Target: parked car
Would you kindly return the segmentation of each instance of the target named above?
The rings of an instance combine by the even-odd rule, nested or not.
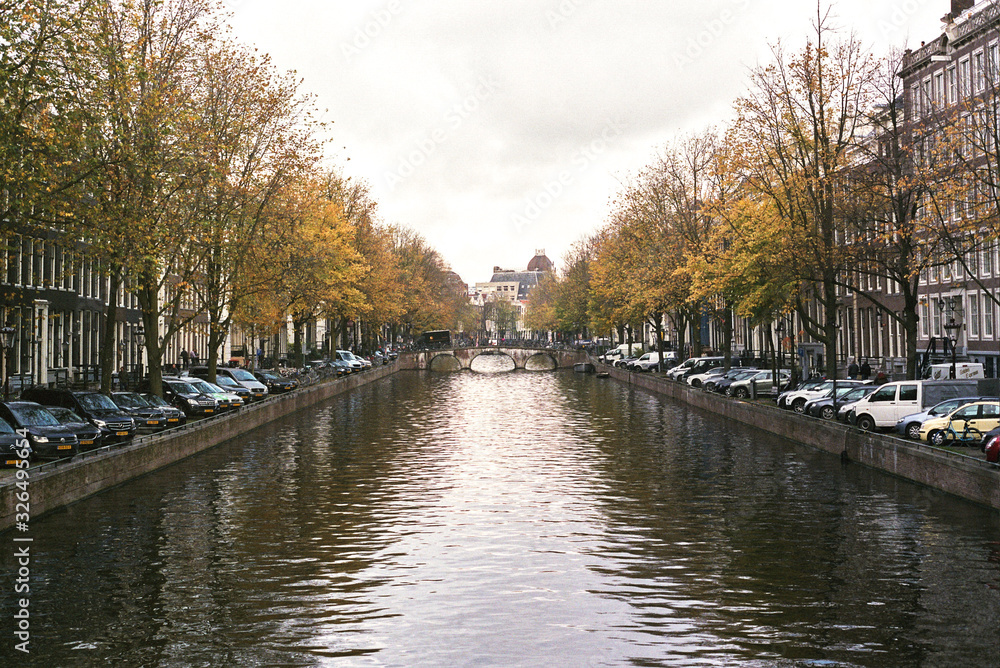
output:
[[[359,360],[355,359],[354,355],[350,351],[342,350],[335,350],[335,357],[340,360],[349,364],[354,372],[361,372],[364,368],[363,363]]]
[[[754,386],[757,395],[772,393],[787,384],[791,378],[789,370],[780,370],[778,374],[778,380],[776,384],[772,370],[762,370],[755,373],[749,378],[735,382],[730,387],[732,396],[739,399],[746,399],[752,396]]]
[[[216,378],[215,383],[229,392],[231,386],[227,383],[221,383],[220,379],[228,377],[249,391],[249,399],[244,398],[245,403],[254,400],[261,400],[267,397],[268,393],[267,387],[255,378],[252,373],[244,369],[223,367],[216,370]],[[208,367],[199,366],[190,368],[190,375],[204,379],[208,379]],[[244,393],[239,393],[242,398]]]
[[[149,393],[141,393],[140,396],[151,406],[156,407],[163,411],[167,418],[167,422],[171,427],[185,424],[187,419],[184,411],[171,404],[161,397],[157,395]]]
[[[238,396],[245,405],[250,403],[253,399],[251,390],[231,377],[224,375],[217,375],[215,383],[210,384],[226,393]],[[199,380],[206,380],[199,378],[190,378],[192,382]]]
[[[152,433],[166,429],[168,425],[166,416],[161,410],[152,407],[135,392],[123,391],[114,391],[109,394],[112,401],[123,411],[128,414],[135,420],[137,433]]]
[[[63,425],[39,403],[28,401],[0,402],[0,417],[12,427],[27,437],[32,451],[32,457],[40,459],[56,459],[73,456],[78,453],[79,441],[76,434]]]
[[[685,380],[685,382],[693,387],[702,387],[705,380],[713,376],[721,376],[725,370],[724,366],[714,366],[699,373],[695,373],[689,376]]]
[[[214,399],[217,403],[219,411],[222,412],[238,409],[245,405],[249,399],[249,393],[241,386],[232,386],[235,391],[230,391],[218,385],[196,377],[187,377],[186,379],[191,386],[196,390]],[[236,382],[226,378],[231,384]],[[244,392],[239,395],[236,390]]]
[[[204,417],[219,414],[218,403],[214,398],[199,391],[187,382],[188,378],[178,377],[163,377],[162,382],[163,398],[184,412],[188,418]]]
[[[964,444],[980,446],[986,433],[1000,426],[1000,401],[977,402],[958,407],[947,415],[926,420],[921,426],[919,435],[921,440],[926,441],[936,446],[944,445],[951,441],[956,434],[960,437],[965,435],[972,439]]]
[[[833,390],[829,390],[825,396],[807,401],[803,412],[811,416],[829,420],[833,420],[837,418],[840,407],[851,404],[867,396],[878,388],[874,385],[846,386],[841,387],[838,383],[836,402],[834,401]]]
[[[667,372],[667,377],[673,380],[684,380],[685,374],[690,375],[702,372],[710,368],[721,365],[724,361],[724,358],[720,356],[710,356],[706,357],[698,357],[690,358],[673,368]]]
[[[0,419],[0,463],[5,467],[11,467],[24,468],[28,466],[31,458],[31,449],[30,442],[18,433],[4,420]]]
[[[808,390],[813,389],[826,382],[826,379],[821,377],[814,377],[805,379],[799,382],[795,387],[789,388],[784,391],[778,396],[777,403],[778,407],[785,408],[785,401],[787,396],[792,393],[802,390]]]
[[[288,392],[295,389],[298,385],[298,381],[294,379],[283,377],[269,371],[257,371],[253,374],[258,381],[267,386],[269,393],[273,394],[277,393]]]
[[[106,429],[105,444],[123,443],[132,440],[136,432],[135,421],[118,407],[108,396],[95,391],[81,391],[65,389],[40,387],[36,386],[24,390],[21,395],[22,399],[39,403],[45,406],[59,406],[72,409],[77,415],[85,418],[99,428]]]
[[[732,395],[731,386],[735,381],[749,379],[761,370],[754,368],[741,369],[732,370],[716,382],[709,381],[706,385],[712,385],[705,388],[728,396]]]
[[[338,377],[351,374],[354,370],[351,363],[338,358],[331,360],[331,364],[337,371]]]
[[[639,372],[647,372],[659,367],[659,352],[648,352],[643,354],[629,364],[627,368]]]
[[[948,399],[937,404],[926,410],[906,415],[897,422],[895,429],[900,435],[913,440],[919,440],[920,426],[928,419],[946,416],[957,408],[976,401],[991,399],[997,399],[993,397],[983,397],[969,396]]]
[[[805,412],[805,406],[808,401],[825,396],[828,392],[832,392],[835,387],[839,388],[844,387],[853,387],[869,383],[865,381],[842,379],[837,380],[827,380],[811,388],[782,393],[780,397],[784,399],[783,404],[778,405],[784,408],[789,409],[801,414]]]
[[[981,448],[985,454],[987,462],[996,463],[1000,463],[1000,428],[994,428],[988,432],[984,437]]]
[[[70,409],[62,407],[51,406],[46,409],[64,426],[75,433],[78,439],[80,452],[101,448],[104,444],[106,435],[110,431],[98,427],[77,414]]]

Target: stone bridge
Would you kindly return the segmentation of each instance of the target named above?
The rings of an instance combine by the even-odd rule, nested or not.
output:
[[[492,346],[405,352],[399,355],[400,369],[425,370],[466,370],[471,368],[472,360],[481,355],[505,355],[514,361],[515,369],[525,369],[528,361],[533,359],[543,367],[548,369],[571,368],[576,363],[589,361],[585,351],[551,349]]]

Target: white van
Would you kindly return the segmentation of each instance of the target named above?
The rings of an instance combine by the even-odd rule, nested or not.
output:
[[[982,363],[955,363],[955,379],[972,379],[985,378],[984,367]],[[948,363],[931,365],[926,378],[933,380],[951,379],[952,364]]]
[[[946,399],[961,397],[974,396],[978,395],[978,384],[976,380],[959,380],[925,380],[899,381],[887,383],[856,403],[853,410],[854,416],[852,422],[865,431],[894,427],[903,416],[922,411]]]
[[[624,343],[608,351],[598,359],[609,364],[627,357],[637,356],[642,354],[643,350],[643,344],[639,343],[632,343],[630,352],[628,343]]]

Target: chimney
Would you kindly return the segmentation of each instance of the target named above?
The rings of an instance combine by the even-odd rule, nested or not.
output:
[[[975,0],[951,0],[951,13],[952,17],[956,18],[963,12],[971,8],[975,5]]]

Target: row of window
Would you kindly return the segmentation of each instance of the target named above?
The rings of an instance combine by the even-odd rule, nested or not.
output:
[[[958,63],[939,70],[932,73],[910,87],[910,110],[913,118],[920,118],[931,114],[945,105],[952,105],[972,95],[982,93],[988,85],[995,85],[998,81],[998,43],[992,41],[989,45],[959,59]]]
[[[960,324],[964,324],[968,339],[993,339],[997,331],[997,309],[994,301],[990,296],[977,292],[967,294],[965,302],[964,312],[960,318],[956,318]],[[944,327],[955,314],[945,309],[940,308],[936,300],[932,299],[921,302],[919,311],[920,329],[921,338],[938,337],[945,335],[946,331]]]

